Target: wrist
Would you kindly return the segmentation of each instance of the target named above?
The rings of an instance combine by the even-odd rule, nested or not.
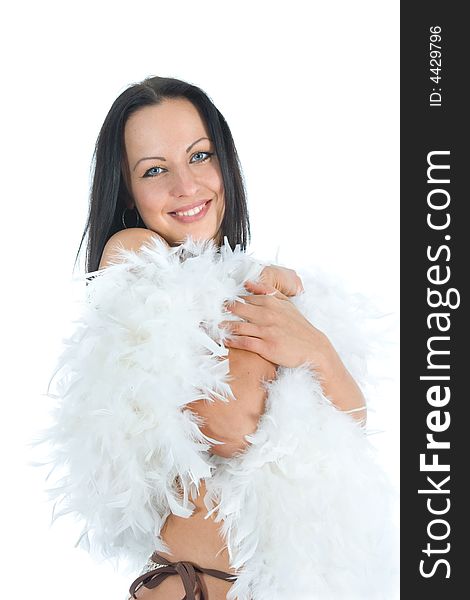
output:
[[[313,345],[316,350],[309,355],[308,362],[312,368],[322,381],[329,382],[340,375],[345,368],[338,354],[327,336],[316,329]]]
[[[333,346],[326,336],[324,336],[324,342],[321,346],[320,352],[317,352],[316,357],[310,362],[321,383],[324,395],[340,410],[348,411],[360,407],[363,409],[366,403],[364,396],[360,388],[346,367]]]

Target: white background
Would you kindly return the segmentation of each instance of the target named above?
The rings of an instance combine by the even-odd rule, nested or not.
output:
[[[3,66],[1,158],[2,171],[3,347],[3,415],[1,420],[3,585],[4,595],[53,600],[122,599],[132,579],[114,572],[108,564],[96,565],[86,553],[73,547],[81,527],[65,516],[49,528],[51,509],[44,495],[44,472],[27,465],[33,459],[27,444],[46,421],[51,401],[44,394],[62,339],[66,333],[72,295],[70,278],[87,211],[90,161],[98,131],[114,99],[130,84],[152,75],[173,76],[197,84],[208,93],[230,125],[245,171],[252,225],[252,249],[260,255],[295,269],[311,262],[341,278],[351,291],[358,291],[375,300],[387,317],[390,342],[377,362],[386,378],[378,388],[369,424],[385,431],[372,437],[384,465],[398,490],[399,436],[398,364],[399,258],[399,141],[398,82],[399,5],[398,1],[242,1],[164,1],[83,2],[25,2],[3,10],[0,41]]]

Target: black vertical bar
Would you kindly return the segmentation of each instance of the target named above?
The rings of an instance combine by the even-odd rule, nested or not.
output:
[[[469,329],[467,308],[469,268],[470,219],[466,214],[470,205],[470,194],[465,184],[470,168],[468,148],[470,112],[464,105],[468,88],[469,25],[463,14],[463,2],[401,2],[401,316],[401,598],[439,598],[456,599],[468,596],[466,533],[468,528],[465,510],[470,503],[465,490],[470,468],[468,403],[470,395],[464,388],[464,375],[470,372],[470,353],[467,341]],[[427,470],[433,461],[438,465],[435,471]],[[421,466],[420,455],[425,455]],[[444,351],[433,355],[434,350]]]

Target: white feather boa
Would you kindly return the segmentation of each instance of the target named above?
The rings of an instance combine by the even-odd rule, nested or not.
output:
[[[209,453],[210,441],[200,430],[198,417],[184,407],[192,401],[213,396],[218,401],[236,401],[230,391],[228,357],[220,321],[236,317],[225,312],[222,304],[245,294],[244,281],[258,279],[264,264],[225,243],[219,254],[213,243],[188,240],[178,248],[169,248],[156,237],[138,253],[121,250],[124,260],[96,273],[89,285],[76,329],[60,357],[54,374],[55,392],[47,394],[57,399],[53,425],[42,438],[52,445],[51,463],[59,475],[51,494],[61,510],[54,516],[70,512],[79,515],[86,522],[79,543],[95,554],[143,564],[154,550],[168,551],[158,534],[170,512],[188,518],[194,507],[190,498],[203,478],[207,482],[206,507],[215,512],[228,547],[231,565],[240,575],[227,596],[228,600],[376,599],[390,598],[397,553],[389,511],[390,489],[377,463],[364,430],[351,416],[336,410],[324,396],[315,374],[306,367],[279,368],[277,379],[267,385],[267,407],[245,453],[227,460]],[[339,289],[299,270],[306,292],[291,299],[303,314],[329,337],[348,369],[361,385],[365,382],[365,347],[359,303]]]

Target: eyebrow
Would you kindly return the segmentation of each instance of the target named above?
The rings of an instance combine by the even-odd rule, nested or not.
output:
[[[134,166],[133,169],[134,172],[136,168],[139,163],[146,160],[158,160],[165,161],[167,160],[163,157],[155,156],[149,156],[151,157],[146,157],[140,158]],[[210,141],[212,141],[208,138],[206,137],[202,137],[190,144],[186,150],[186,154],[190,151],[192,147],[200,141],[206,139]]]

